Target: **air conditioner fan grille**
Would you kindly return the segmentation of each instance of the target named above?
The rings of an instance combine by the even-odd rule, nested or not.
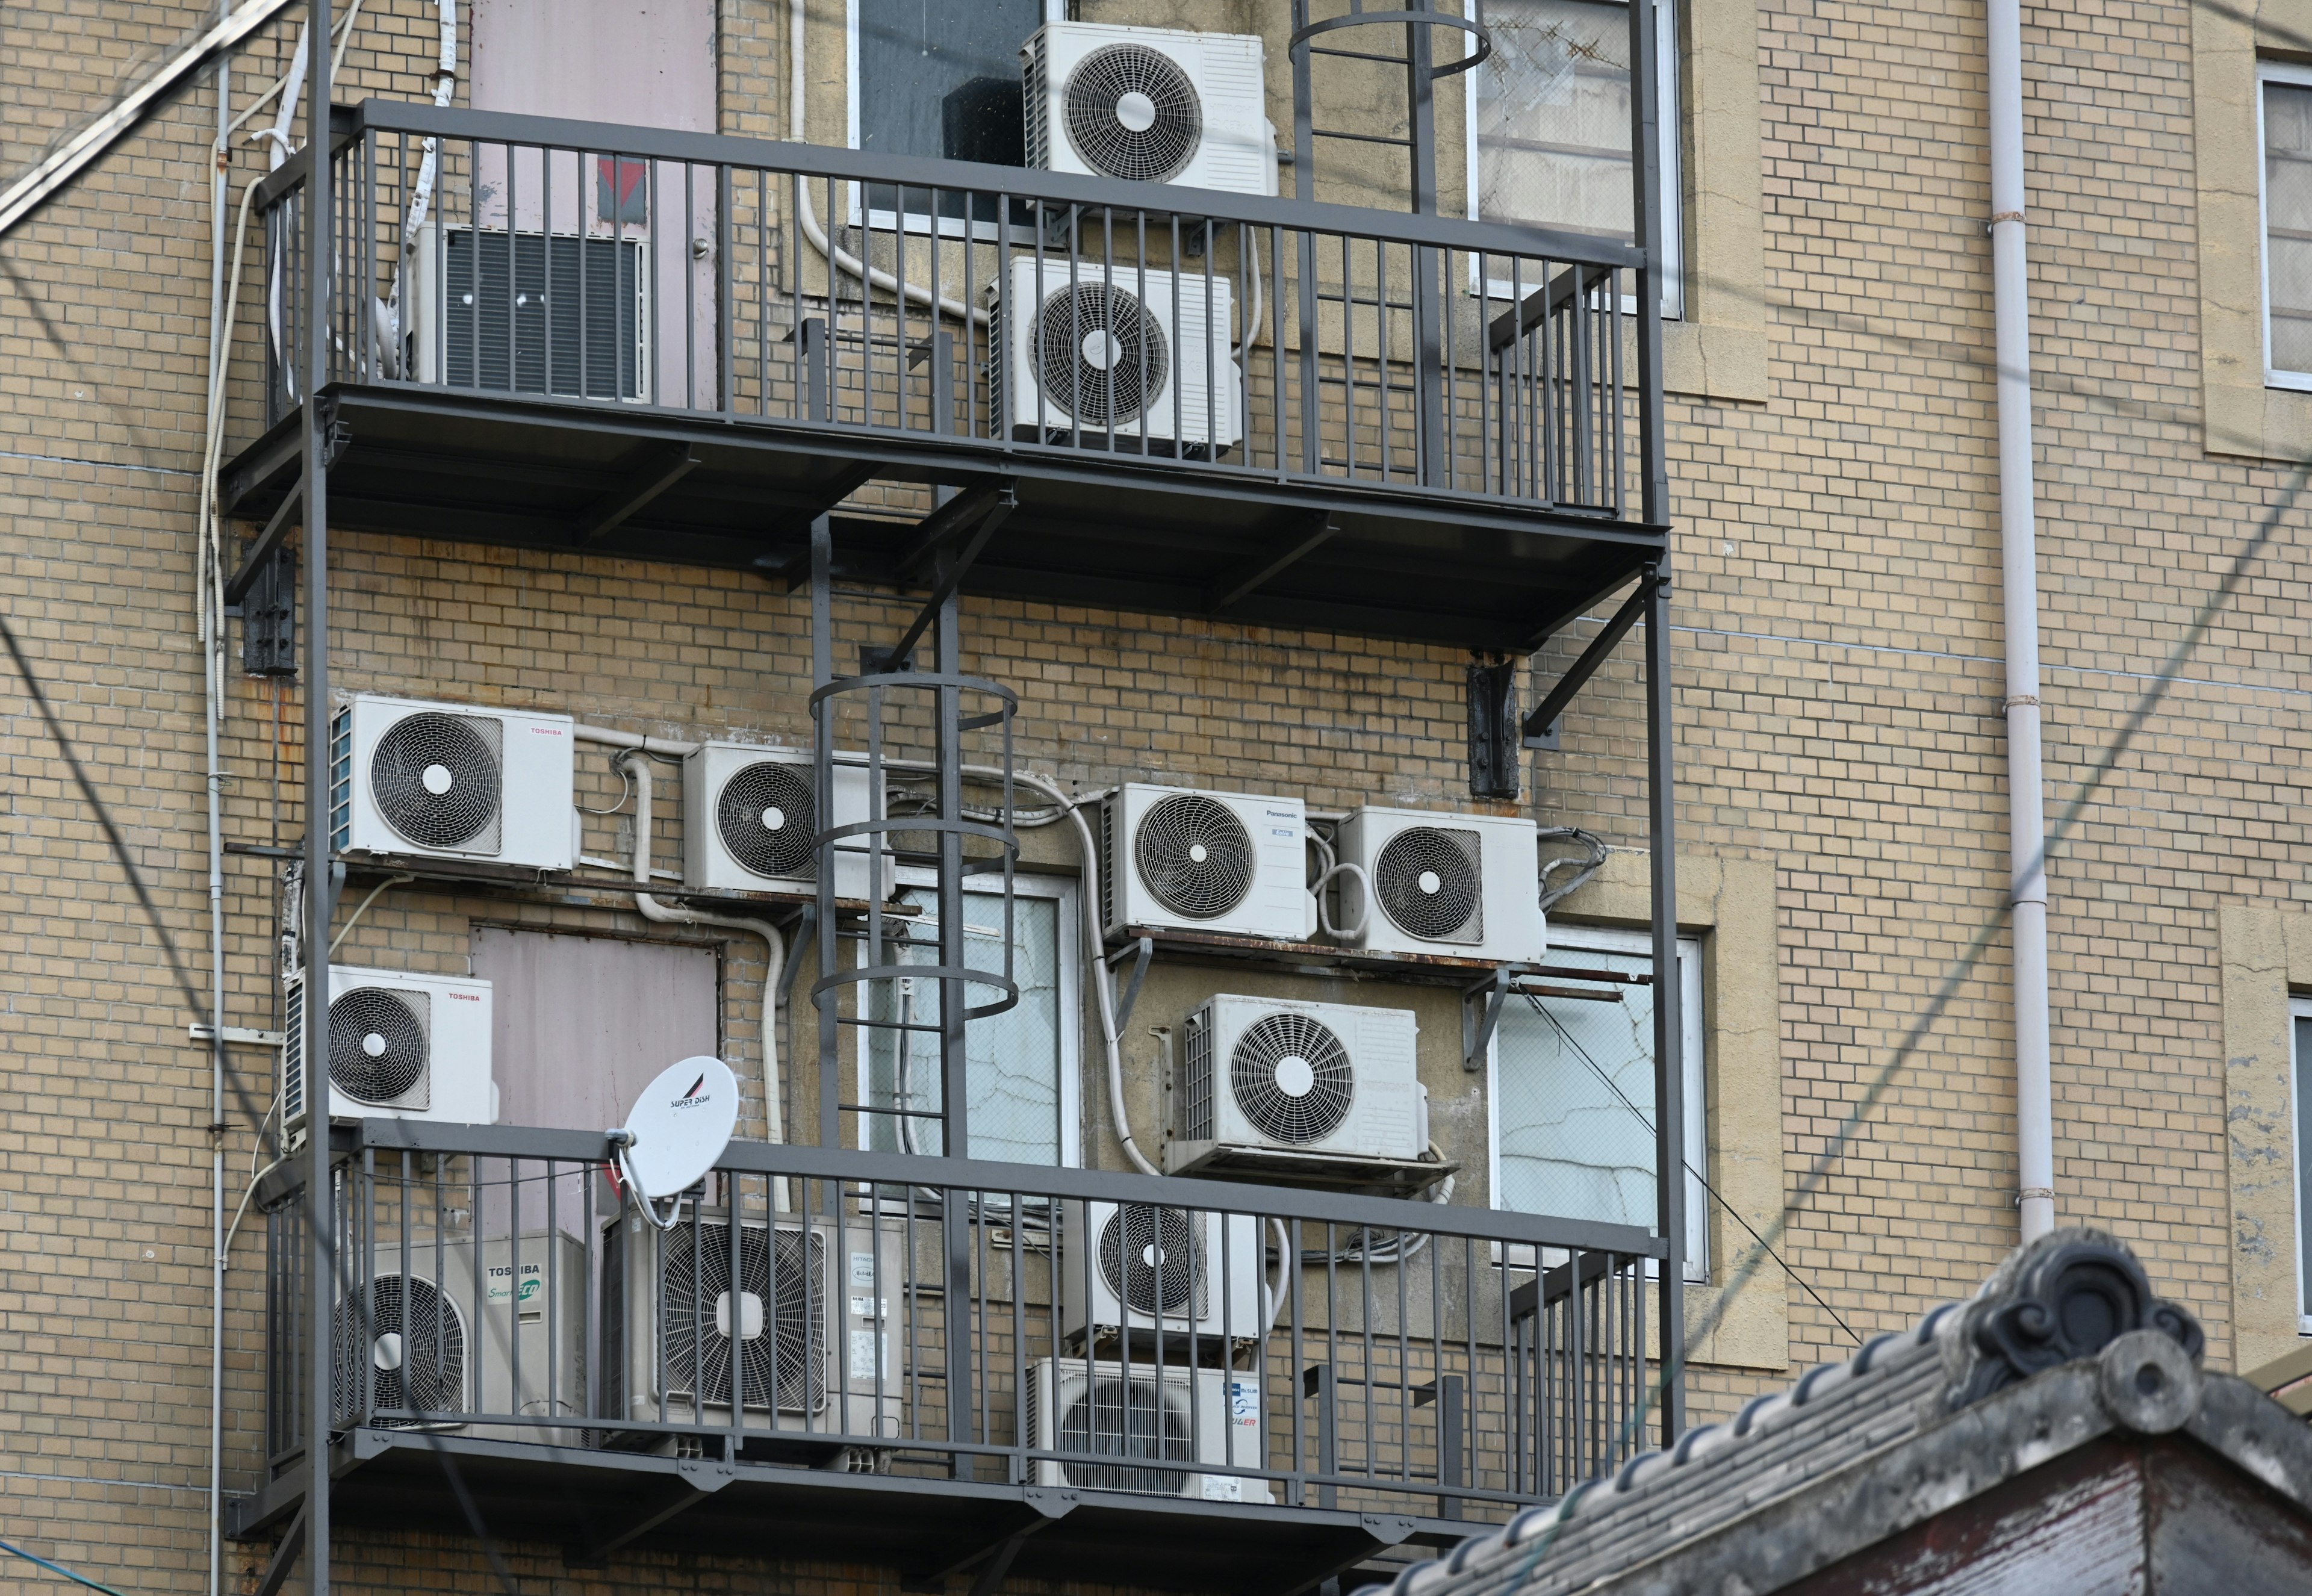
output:
[[[1165,909],[1189,919],[1213,919],[1234,910],[1249,893],[1254,877],[1254,844],[1243,822],[1226,804],[1204,794],[1177,794],[1160,799],[1143,816],[1134,836],[1134,860],[1141,881]]]
[[[1129,424],[1141,417],[1165,385],[1169,371],[1169,349],[1163,329],[1154,313],[1124,288],[1103,283],[1084,283],[1061,288],[1044,298],[1036,318],[1036,361],[1044,392],[1061,416],[1088,428]]]
[[[660,1238],[662,1262],[660,1320],[666,1386],[711,1403],[729,1404],[733,1387],[733,1349],[738,1347],[744,1375],[740,1383],[742,1407],[767,1410],[775,1399],[779,1410],[815,1412],[825,1405],[828,1337],[821,1258],[824,1239],[797,1230],[740,1229],[734,1291],[730,1228],[726,1223],[693,1222],[680,1224]]]
[[[1101,1376],[1088,1381],[1086,1389],[1067,1404],[1058,1424],[1055,1450],[1064,1453],[1088,1453],[1115,1461],[1082,1462],[1063,1460],[1063,1469],[1069,1485],[1090,1488],[1156,1495],[1185,1495],[1191,1486],[1191,1471],[1135,1465],[1132,1459],[1160,1462],[1188,1462],[1195,1457],[1186,1391],[1153,1378]]]
[[[1332,1029],[1311,1016],[1284,1010],[1262,1016],[1239,1036],[1230,1055],[1231,1090],[1239,1108],[1262,1134],[1292,1144],[1309,1144],[1329,1136],[1346,1119],[1354,1099],[1354,1074],[1348,1052]]]
[[[393,1274],[375,1276],[364,1302],[357,1300],[341,1311],[335,1335],[336,1408],[339,1419],[349,1419],[361,1410],[366,1395],[368,1408],[453,1415],[463,1410],[467,1332],[457,1308],[432,1281]],[[383,1420],[388,1425],[407,1427],[419,1420]]]
[[[338,1090],[357,1101],[387,1105],[405,1097],[424,1081],[430,1051],[426,1028],[410,1000],[410,995],[378,987],[356,987],[332,999],[329,1010],[330,1079]]]
[[[1111,1293],[1131,1311],[1156,1317],[1185,1314],[1204,1294],[1210,1261],[1202,1258],[1195,1232],[1196,1218],[1187,1210],[1138,1204],[1121,1205],[1104,1223],[1099,1240],[1099,1269]]]
[[[1101,47],[1084,57],[1070,73],[1064,91],[1065,120],[1070,140],[1082,160],[1101,175],[1125,180],[1163,182],[1178,176],[1195,157],[1202,138],[1201,102],[1190,75],[1167,54],[1142,44],[1122,43]]]
[[[1479,837],[1473,831],[1416,825],[1398,833],[1382,847],[1373,871],[1374,892],[1391,922],[1409,935],[1426,940],[1471,942],[1483,940]]]
[[[720,837],[731,857],[749,871],[767,877],[799,878],[815,876],[816,813],[812,785],[806,768],[793,764],[766,760],[743,766],[723,783],[717,799],[716,816]]]
[[[425,711],[399,719],[381,737],[372,756],[371,785],[381,814],[398,834],[423,848],[452,849],[464,846],[487,829],[499,812],[501,782],[497,757],[470,717]]]

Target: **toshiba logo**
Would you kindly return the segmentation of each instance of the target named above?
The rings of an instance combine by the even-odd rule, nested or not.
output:
[[[532,725],[530,729],[532,734],[560,738],[565,734],[562,728],[549,725]]]
[[[476,994],[452,991],[447,995],[453,1000],[477,1003],[481,1000],[479,995]]]

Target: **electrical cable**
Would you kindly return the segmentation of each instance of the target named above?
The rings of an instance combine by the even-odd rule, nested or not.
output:
[[[103,1593],[107,1596],[124,1596],[114,1588],[78,1574],[65,1566],[24,1550],[4,1540],[0,1540],[0,1549],[58,1574],[77,1584]]]

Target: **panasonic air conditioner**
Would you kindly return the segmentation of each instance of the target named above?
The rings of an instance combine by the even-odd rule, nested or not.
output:
[[[1123,936],[1129,927],[1197,930],[1271,940],[1304,941],[1314,930],[1314,899],[1306,889],[1305,809],[1300,799],[1125,784],[1106,798],[1101,809],[1103,919],[1109,937]]]
[[[1048,1487],[1073,1487],[1205,1500],[1266,1504],[1274,1501],[1267,1479],[1226,1472],[1230,1466],[1257,1469],[1265,1465],[1258,1375],[1215,1368],[1160,1367],[1071,1358],[1045,1358],[1032,1364],[1021,1427],[1038,1451],[1064,1454],[1036,1461],[1036,1484]]]
[[[1107,1345],[1124,1334],[1133,1358],[1185,1357],[1213,1337],[1234,1340],[1260,1335],[1266,1329],[1260,1312],[1265,1268],[1262,1228],[1256,1217],[1166,1206],[1090,1200],[1064,1204],[1061,1257],[1056,1262],[1064,1331],[1071,1341]]]
[[[1134,181],[1160,182],[1272,197],[1279,193],[1275,136],[1266,114],[1264,46],[1259,37],[1072,22],[1045,24],[1021,48],[1028,166]]]
[[[430,222],[417,230],[404,287],[405,371],[421,383],[504,392],[648,403],[652,390],[650,262],[644,239],[437,225]]]
[[[602,1287],[604,1418],[648,1425],[730,1426],[735,1390],[744,1429],[845,1437],[893,1437],[902,1433],[906,1265],[901,1222],[742,1217],[734,1245],[727,1207],[687,1208],[676,1227],[663,1232],[632,1212],[605,1225]],[[665,1451],[678,1440],[667,1432],[629,1432],[612,1435],[611,1445]]]
[[[568,715],[493,709],[356,694],[337,707],[332,718],[330,814],[332,848],[345,854],[448,858],[566,871],[574,864],[574,721]]]
[[[331,965],[328,1034],[328,1115],[332,1118],[389,1118],[463,1124],[490,1124],[496,1119],[497,1092],[492,1075],[492,989],[488,981]],[[281,1091],[284,1129],[302,1143],[311,1098],[304,1027],[305,982],[302,968],[286,973]]]
[[[810,751],[709,741],[684,758],[685,885],[701,891],[816,891],[818,867],[814,762]],[[833,772],[834,825],[854,824],[872,819],[868,773],[862,766],[837,763]],[[862,836],[836,845],[836,888],[838,898],[862,900],[870,893],[869,837]],[[881,885],[888,893],[892,881],[887,866]]]
[[[1239,373],[1230,346],[1231,290],[1225,276],[1123,267],[1023,254],[1012,257],[1004,284],[989,285],[990,390],[1016,437],[1162,455],[1232,448],[1243,436],[1238,401]]]
[[[368,1241],[369,1289],[339,1297],[334,1333],[336,1406],[342,1423],[365,1411],[376,1427],[448,1431],[469,1436],[557,1445],[583,1444],[584,1429],[508,1420],[584,1419],[588,1402],[586,1299],[590,1270],[582,1242],[568,1233],[536,1232],[482,1241],[477,1259],[472,1239],[382,1225]]]
[[[1216,1147],[1279,1149],[1301,1153],[1409,1160],[1423,1158],[1429,1142],[1425,1089],[1416,1078],[1416,1017],[1406,1010],[1217,995],[1188,1018],[1176,1092],[1177,1136],[1166,1146],[1166,1168],[1175,1171],[1204,1162]]]
[[[1449,954],[1501,961],[1537,960],[1545,952],[1546,925],[1539,902],[1537,826],[1531,820],[1367,807],[1354,811],[1339,828],[1336,839],[1339,862],[1360,867],[1371,885],[1369,898],[1352,872],[1341,874],[1341,925],[1363,926],[1350,943],[1372,951]]]

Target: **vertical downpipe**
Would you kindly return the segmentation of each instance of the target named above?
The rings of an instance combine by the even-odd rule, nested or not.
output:
[[[2036,569],[2019,14],[2019,0],[1987,0],[1987,50],[1997,409],[2003,578],[2019,1166],[2021,1237],[2027,1241],[2054,1228],[2053,1136]]]
[[[199,613],[210,618],[202,629],[211,958],[212,1166],[212,1314],[210,1357],[210,1427],[208,1596],[222,1596],[222,1456],[223,1354],[225,1280],[223,1258],[225,1178],[225,1026],[224,926],[222,827],[223,777],[219,732],[226,654],[225,618],[215,602],[218,583],[205,548],[195,556]],[[230,341],[223,324],[228,150],[231,119],[231,57],[220,56],[215,70],[217,136],[213,154],[209,154],[212,237],[209,321],[208,401],[215,406],[218,373]],[[212,478],[206,468],[210,438],[215,435],[215,416],[205,409],[203,459],[196,512],[197,524],[209,525]],[[215,559],[223,557],[222,527],[215,529]],[[219,22],[224,21],[232,0],[219,0]]]

